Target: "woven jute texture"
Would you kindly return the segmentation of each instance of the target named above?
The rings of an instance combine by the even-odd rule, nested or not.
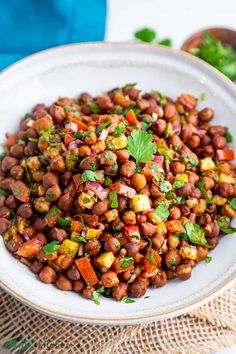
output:
[[[138,353],[187,354],[210,353],[215,350],[236,345],[236,285],[216,299],[196,310],[179,317],[149,324],[122,326],[103,326],[74,324],[57,320],[38,313],[28,308],[0,290],[0,342],[1,346],[0,353],[4,353],[63,354],[134,354]]]

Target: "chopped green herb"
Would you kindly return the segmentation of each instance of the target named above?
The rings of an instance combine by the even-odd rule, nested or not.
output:
[[[128,138],[128,142],[127,149],[131,156],[135,158],[137,165],[141,162],[148,162],[152,160],[153,159],[153,155],[156,151],[156,144],[152,143],[152,135],[144,131],[140,130],[139,131],[135,130],[131,134]]]
[[[129,83],[121,87],[123,90],[127,88],[131,87],[131,88],[136,86],[138,84],[136,83]]]
[[[39,159],[41,163],[45,164],[49,163],[48,162],[44,155],[39,155]]]
[[[152,241],[149,237],[146,236],[142,238],[148,241],[148,247],[146,248],[150,249],[152,246]]]
[[[203,229],[197,224],[189,221],[184,225],[189,239],[191,243],[202,246],[206,247],[210,247],[209,246],[205,237],[205,234]]]
[[[151,262],[152,264],[156,265],[156,263],[155,259],[153,255],[153,251],[154,250],[150,249],[149,254],[148,252],[145,256],[145,258]]]
[[[109,120],[103,123],[98,126],[96,132],[97,134],[101,132],[104,128],[111,124],[111,120]]]
[[[82,174],[82,182],[93,181],[101,180],[101,175],[99,173],[92,171],[88,170],[84,170]]]
[[[171,259],[169,262],[169,265],[173,266],[177,264],[176,263],[177,261],[175,259]]]
[[[25,144],[26,144],[24,140],[20,139],[19,139],[17,143],[20,145],[25,146]]]
[[[121,226],[119,225],[117,225],[113,227],[114,232],[115,231],[117,231],[121,230]]]
[[[66,112],[71,111],[78,112],[79,113],[76,107],[67,105],[68,106],[64,106],[64,111]]]
[[[187,233],[178,233],[180,234],[175,234],[172,236],[179,238],[181,240],[187,240],[188,238],[188,237]]]
[[[104,176],[104,184],[105,186],[109,186],[110,184],[110,178],[108,176]]]
[[[160,217],[163,221],[166,221],[168,218],[170,213],[168,209],[168,204],[164,202],[159,202],[158,206],[157,207],[154,212],[155,212],[156,215]]]
[[[58,221],[57,219],[59,225],[63,227],[69,227],[71,223],[71,219],[64,218],[60,217],[58,217]]]
[[[52,210],[51,216],[55,217],[56,216],[59,214],[60,210],[56,207]]]
[[[217,221],[221,231],[226,234],[231,234],[235,232],[236,232],[236,228],[230,226],[229,224],[230,220],[229,218],[219,217]]]
[[[38,140],[39,139],[30,137],[27,139],[31,142],[38,142]]]
[[[201,101],[205,101],[206,97],[206,93],[204,91],[202,94],[201,92],[200,99]]]
[[[100,287],[98,290],[94,291],[93,292],[93,300],[96,305],[100,305],[99,299],[100,295],[104,292],[105,289],[104,286]]]
[[[156,37],[156,32],[153,30],[149,28],[146,27],[139,30],[134,33],[135,38],[140,40],[144,42],[152,42]]]
[[[169,192],[172,188],[172,186],[170,182],[166,180],[164,180],[160,182],[160,191],[164,193]]]
[[[51,242],[44,246],[43,249],[46,255],[49,255],[58,250],[59,250],[60,246],[59,242],[54,240],[54,241]]]
[[[211,256],[207,256],[205,259],[206,263],[208,263],[212,262],[213,258]]]
[[[92,200],[89,198],[85,198],[82,200],[84,204],[86,204],[90,202]]]
[[[184,182],[180,180],[176,180],[173,184],[172,187],[176,189],[182,188],[185,184]]]
[[[230,204],[231,207],[235,210],[236,210],[236,198],[232,198],[234,199],[231,199]]]
[[[0,152],[0,158],[2,158],[6,156],[8,152],[6,151],[8,150],[4,150]]]
[[[80,243],[87,243],[87,241],[84,236],[80,235],[77,237],[77,241]]]
[[[57,195],[53,194],[46,194],[46,198],[45,198],[47,202],[48,200],[49,202]]]
[[[114,110],[114,114],[119,114],[120,110],[121,112],[122,107],[119,105],[118,104]]]
[[[166,38],[166,39],[161,40],[157,43],[164,46],[172,47],[173,44],[171,39],[170,38]]]
[[[115,146],[113,142],[112,141],[108,141],[107,144],[107,145],[110,150],[114,150],[115,148]]]
[[[68,157],[73,161],[77,161],[78,160],[78,156],[77,155],[73,155],[73,154]]]
[[[122,113],[125,117],[127,113],[132,109],[137,117],[139,115],[141,111],[140,110],[136,108],[134,104],[131,105],[125,109]]]
[[[233,141],[233,137],[231,133],[229,131],[227,127],[226,139],[227,143],[231,143]]]
[[[21,190],[19,189],[12,189],[12,193],[16,196],[18,196],[21,192]]]
[[[118,208],[118,199],[117,192],[116,190],[112,190],[109,194],[109,200],[111,209],[112,208]]]
[[[207,192],[204,187],[205,183],[205,182],[204,178],[202,181],[197,182],[197,184],[196,184],[199,189],[205,198],[207,202],[207,204],[214,204],[214,201],[211,199],[210,198],[207,193]]]
[[[6,196],[7,194],[5,190],[1,189],[0,190],[0,196]]]
[[[141,130],[146,131],[147,131],[152,124],[151,123],[149,124],[145,122],[142,124]]]
[[[118,137],[124,133],[125,131],[125,126],[124,122],[121,122],[118,127],[114,130],[114,134],[117,138]]]
[[[129,303],[133,303],[136,301],[132,299],[127,296],[126,296],[122,298],[121,301],[122,302],[129,304]]]
[[[120,257],[120,262],[122,263],[120,267],[120,269],[124,269],[127,268],[131,263],[132,265],[133,259],[133,257],[122,257],[121,259]]]
[[[197,162],[193,157],[189,156],[188,159],[191,166],[196,166],[197,164]]]

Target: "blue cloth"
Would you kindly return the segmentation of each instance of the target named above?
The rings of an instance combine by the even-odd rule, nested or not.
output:
[[[32,53],[55,46],[70,43],[93,41],[100,41],[104,39],[106,15],[106,0],[0,0],[0,70],[14,62]]]

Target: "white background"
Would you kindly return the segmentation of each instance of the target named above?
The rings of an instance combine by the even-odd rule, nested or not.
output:
[[[146,26],[155,29],[158,34],[158,40],[168,37],[172,39],[175,48],[180,48],[184,41],[193,33],[207,27],[224,27],[236,29],[236,0],[199,0],[195,1],[191,0],[108,0],[108,11],[106,31],[106,35],[105,39],[108,41],[128,41],[133,39],[133,33],[138,29]],[[216,354],[236,354],[236,348],[221,350]]]

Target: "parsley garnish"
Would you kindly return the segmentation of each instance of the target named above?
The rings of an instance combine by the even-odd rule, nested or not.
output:
[[[133,257],[122,257],[121,259],[120,257],[120,262],[122,263],[120,267],[120,269],[124,269],[128,267],[133,261]]]
[[[38,140],[39,139],[30,137],[27,139],[31,142],[38,142]]]
[[[166,180],[162,180],[160,183],[160,191],[164,193],[169,192],[172,188],[172,186],[170,182]]]
[[[226,139],[227,143],[231,143],[233,141],[233,137],[231,133],[229,131],[227,127]]]
[[[206,93],[204,91],[202,94],[201,92],[200,99],[201,101],[205,101],[206,97]]]
[[[236,210],[236,198],[232,198],[234,199],[231,199],[230,204],[231,207],[235,210]]]
[[[77,240],[79,243],[87,243],[87,241],[84,236],[80,235],[78,235]]]
[[[180,180],[176,180],[173,184],[172,187],[176,189],[182,188],[183,187],[185,183],[184,182]]]
[[[120,88],[124,89],[123,90],[127,88],[131,87],[131,88],[136,86],[138,84],[136,83],[129,83],[127,84],[126,84]]]
[[[103,123],[98,126],[96,132],[97,134],[101,132],[103,129],[109,125],[110,125],[111,121],[110,119],[109,121],[107,121]]]
[[[117,138],[118,137],[124,133],[125,131],[125,126],[124,122],[121,122],[118,127],[114,130],[114,134]]]
[[[99,173],[92,171],[88,170],[84,170],[82,174],[82,182],[92,181],[96,181],[101,179],[101,175]]]
[[[207,247],[209,247],[209,246],[205,237],[205,234],[202,228],[197,224],[189,221],[184,225],[189,239],[191,243]]]
[[[107,176],[105,176],[104,179],[104,184],[105,186],[109,186],[110,184],[110,178]]]
[[[209,197],[207,193],[207,192],[204,187],[205,183],[205,182],[204,178],[202,181],[197,182],[197,184],[196,184],[199,189],[205,198],[207,202],[207,204],[214,204],[214,201],[211,199]]]
[[[59,242],[54,240],[54,241],[51,242],[44,246],[43,249],[46,255],[49,255],[58,250],[59,250],[60,246]]]
[[[131,104],[130,106],[125,109],[122,113],[125,117],[127,113],[132,109],[137,117],[139,115],[141,111],[140,110],[136,108],[134,104]]]
[[[188,159],[191,166],[196,166],[197,162],[193,157],[189,156]]]
[[[160,217],[163,221],[166,221],[167,220],[170,213],[169,212],[167,203],[164,202],[160,202],[154,212],[155,212],[156,215]]]
[[[127,296],[126,296],[122,298],[121,301],[122,302],[129,304],[129,303],[133,303],[136,301],[132,299]]]
[[[181,240],[187,240],[188,238],[188,237],[187,233],[178,233],[180,234],[175,234],[172,236],[179,238]]]
[[[212,262],[213,258],[211,256],[207,256],[205,259],[206,263],[208,263]]]
[[[231,234],[235,232],[236,232],[236,228],[230,226],[228,223],[230,220],[230,219],[226,217],[227,218],[219,217],[217,221],[221,231],[225,233],[226,234]]]
[[[66,112],[71,111],[78,112],[79,113],[76,107],[67,105],[68,106],[64,106],[64,111]]]
[[[99,305],[100,304],[99,299],[100,295],[104,292],[105,289],[104,286],[100,287],[98,290],[94,291],[93,292],[93,300],[96,305]]]
[[[56,207],[52,210],[51,216],[54,216],[52,217],[59,215],[57,214],[61,211]]]
[[[0,190],[0,196],[6,196],[6,194],[7,194],[5,190],[1,189]]]
[[[127,149],[131,156],[135,158],[137,164],[141,163],[142,162],[148,162],[152,160],[153,156],[156,151],[156,144],[152,143],[152,135],[144,131],[140,130],[134,130],[128,138],[128,142]]]
[[[66,218],[58,217],[58,224],[63,227],[69,227],[71,223],[71,220]]]
[[[156,37],[156,32],[153,30],[149,28],[143,28],[135,32],[134,37],[144,42],[152,42]]]
[[[12,193],[16,196],[18,196],[21,192],[21,190],[19,189],[12,189]]]
[[[156,265],[156,261],[153,255],[153,251],[151,248],[150,250],[145,256],[145,258],[151,262],[152,264]]]
[[[46,201],[50,201],[57,195],[53,194],[46,194],[46,199],[45,197]]]
[[[20,145],[25,146],[25,144],[26,144],[24,140],[20,139],[19,139],[17,143]]]
[[[117,192],[118,191],[114,190],[110,192],[109,195],[109,200],[111,208],[118,208],[118,199]]]

